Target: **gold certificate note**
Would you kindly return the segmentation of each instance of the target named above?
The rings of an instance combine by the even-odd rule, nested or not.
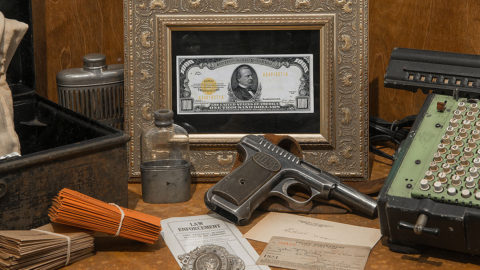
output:
[[[363,246],[356,246],[296,239],[281,237],[272,237],[265,249],[257,261],[257,265],[266,265],[293,269],[308,270],[321,270],[325,269],[332,270],[359,270],[364,269],[366,263],[370,252],[370,248]]]
[[[195,56],[177,56],[176,60],[177,88],[177,114],[222,114],[227,113],[231,114],[268,113],[314,113],[313,101],[314,97],[313,88],[313,55],[309,54],[288,55],[217,55]]]

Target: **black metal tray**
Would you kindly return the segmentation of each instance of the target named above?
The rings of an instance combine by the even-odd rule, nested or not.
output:
[[[126,143],[130,138],[124,132],[101,124],[75,113],[39,96],[32,92],[16,89],[15,93],[25,93],[14,95],[15,127],[20,139],[21,144],[22,156],[0,161],[0,229],[26,229],[39,226],[49,222],[47,213],[53,197],[63,188],[67,187],[107,202],[111,202],[127,207],[128,189],[128,177]]]

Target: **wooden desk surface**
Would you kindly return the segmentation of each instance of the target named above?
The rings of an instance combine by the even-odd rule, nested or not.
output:
[[[106,237],[104,238],[96,238],[96,255],[69,266],[63,269],[106,269],[110,270],[121,269],[180,269],[162,238],[155,245],[148,245],[125,239]],[[380,240],[372,250],[365,269],[450,269],[480,269],[480,256],[476,257],[457,253],[433,249],[422,255],[410,255],[391,252]],[[167,204],[159,204],[155,205],[144,203],[141,198],[141,184],[129,184],[129,208],[164,218],[207,214],[209,212],[203,201],[204,192],[213,184],[195,184],[192,199],[185,203]],[[379,228],[379,219],[370,219],[351,214],[334,215],[330,214],[310,215],[312,217],[349,224],[374,228]],[[389,162],[375,156],[372,166],[371,179],[380,179],[386,177],[390,168]],[[257,223],[266,213],[257,211],[249,225],[237,228],[244,234]],[[266,245],[265,243],[249,240],[259,255]]]

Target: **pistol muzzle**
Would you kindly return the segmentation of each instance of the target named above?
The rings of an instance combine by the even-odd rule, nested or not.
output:
[[[369,217],[373,218],[377,216],[377,202],[373,199],[347,186],[343,185],[337,185],[331,192],[331,198],[339,201],[343,203],[352,208],[353,211],[357,212]]]

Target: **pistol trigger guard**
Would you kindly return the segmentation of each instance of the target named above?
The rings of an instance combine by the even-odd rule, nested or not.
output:
[[[295,199],[288,195],[288,190],[291,186],[296,185],[304,185],[304,184],[296,180],[291,178],[287,178],[287,179],[282,180],[279,184],[274,187],[271,192],[271,195],[279,197],[283,199],[288,202],[292,209],[293,208],[303,207],[309,204],[312,200],[313,196],[304,201],[300,201]],[[312,196],[314,191],[314,190],[310,188],[312,191]]]

